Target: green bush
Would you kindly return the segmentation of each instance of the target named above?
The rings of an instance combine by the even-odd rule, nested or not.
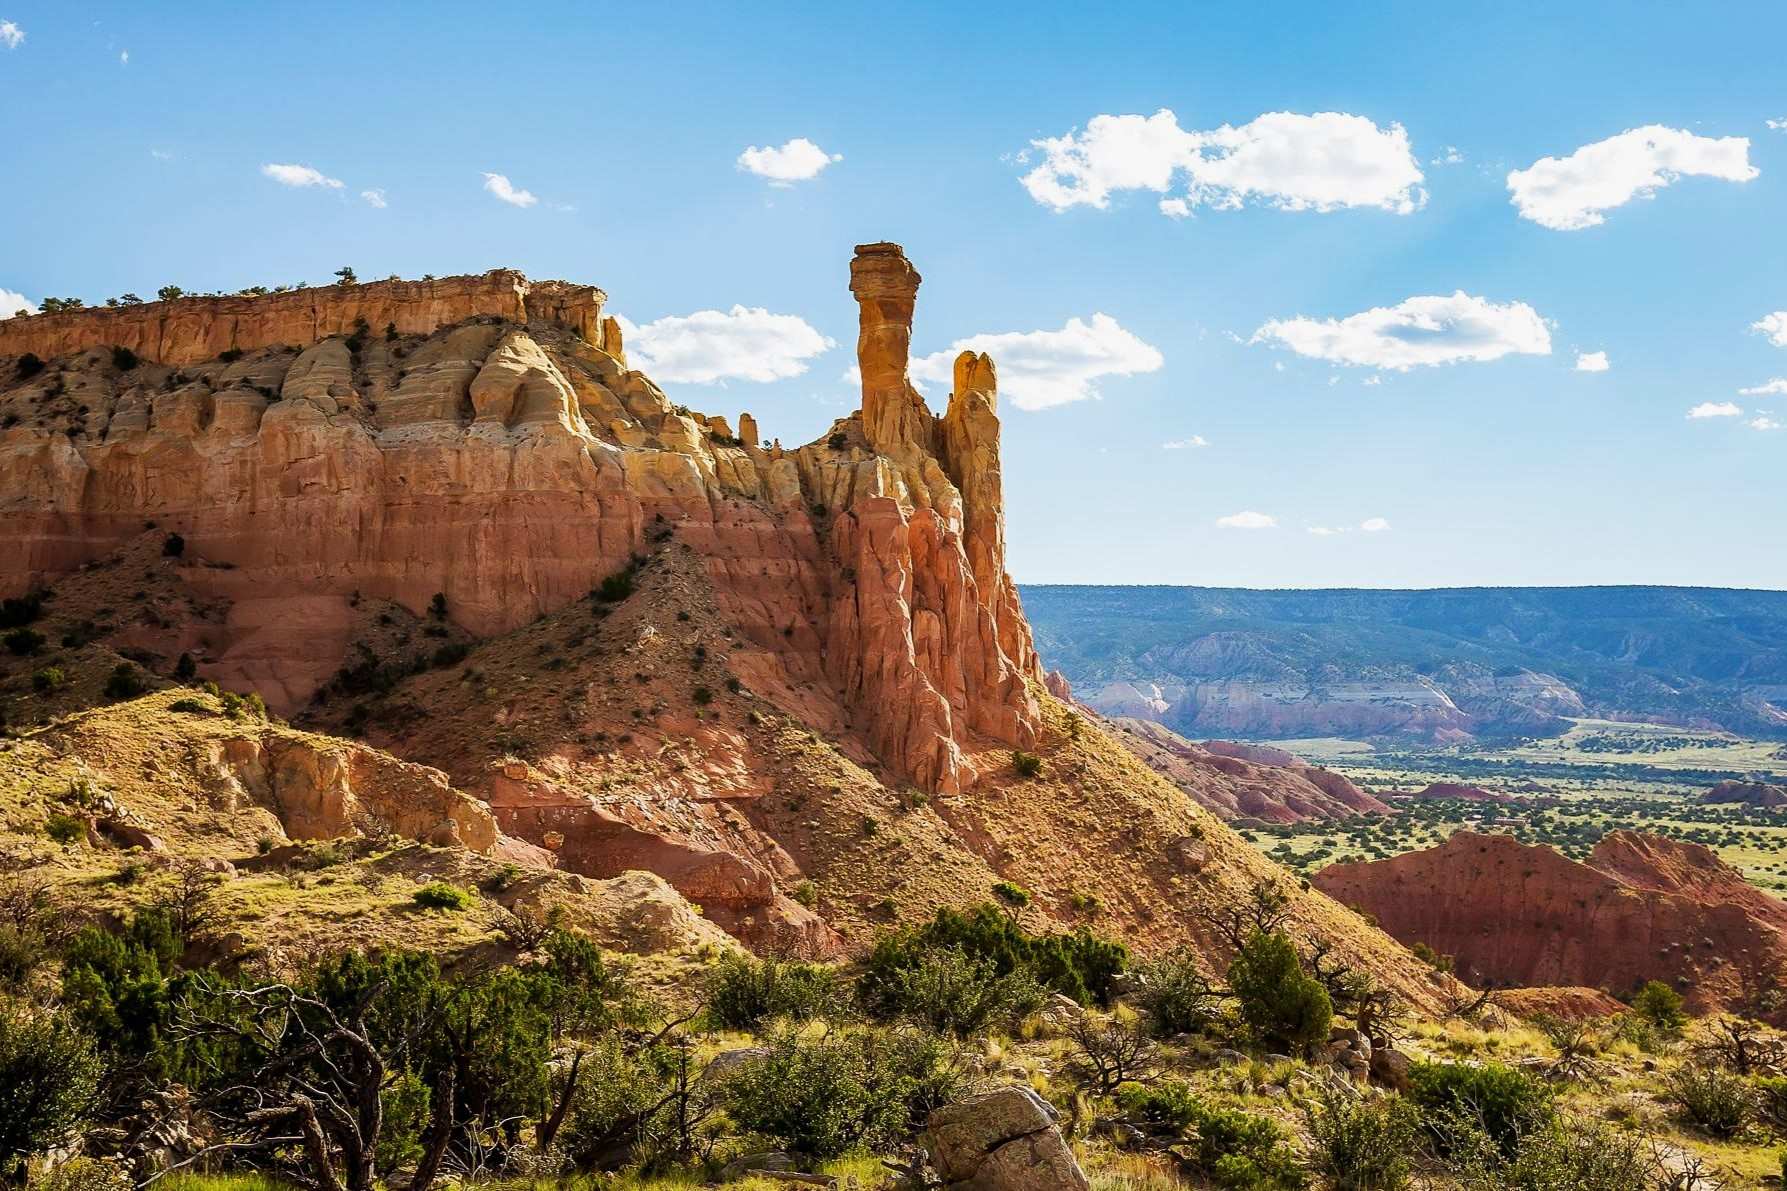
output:
[[[754,1030],[772,1018],[783,1017],[797,1022],[834,1015],[844,1002],[843,986],[835,969],[825,965],[781,960],[773,957],[758,960],[734,952],[709,967],[705,977],[708,1015],[715,1025],[727,1029]]]
[[[1597,1122],[1576,1120],[1550,1122],[1520,1136],[1510,1157],[1481,1130],[1477,1130],[1448,1165],[1463,1178],[1463,1187],[1485,1191],[1659,1191],[1679,1184],[1659,1178],[1650,1141],[1643,1134],[1615,1129]]]
[[[1787,1135],[1787,1077],[1777,1076],[1761,1076],[1754,1080],[1754,1103],[1758,1117],[1778,1134]]]
[[[92,1040],[64,1014],[47,1012],[18,1000],[0,1000],[0,1087],[6,1090],[0,1097],[0,1176],[10,1181],[19,1160],[61,1142],[92,1105],[103,1070]]]
[[[1310,1113],[1311,1165],[1335,1191],[1400,1191],[1410,1183],[1410,1157],[1417,1138],[1420,1118],[1412,1106],[1398,1096],[1363,1100],[1324,1092],[1319,1108]]]
[[[41,693],[45,693],[58,689],[66,684],[66,676],[64,671],[56,667],[45,667],[35,672],[32,676],[32,685],[34,690]]]
[[[1646,983],[1632,1000],[1632,1012],[1659,1034],[1665,1037],[1676,1037],[1680,1035],[1687,1021],[1682,998],[1675,990],[1665,983],[1653,980]]]
[[[8,632],[2,640],[8,651],[17,656],[28,656],[39,652],[46,641],[43,635],[35,630],[21,627]]]
[[[435,881],[424,885],[415,891],[411,899],[418,907],[454,912],[466,910],[474,904],[475,898],[471,892],[455,885],[441,881]]]
[[[1197,952],[1187,948],[1181,948],[1152,960],[1139,968],[1137,1003],[1146,1015],[1151,1031],[1162,1037],[1200,1032],[1219,1015],[1219,999],[1200,969]]]
[[[1185,1142],[1176,1152],[1199,1174],[1219,1187],[1255,1191],[1277,1191],[1304,1187],[1308,1184],[1302,1163],[1285,1130],[1269,1118],[1204,1104],[1182,1081],[1167,1081],[1153,1085],[1127,1084],[1118,1090],[1118,1102],[1128,1120],[1148,1132],[1176,1134]]]
[[[186,543],[182,535],[176,532],[170,532],[164,540],[162,551],[163,556],[171,558],[183,557]]]
[[[999,881],[992,886],[992,892],[999,902],[1013,909],[1021,909],[1031,904],[1032,896],[1028,890],[1017,884],[1009,881]]]
[[[1685,1122],[1714,1137],[1729,1138],[1741,1132],[1754,1113],[1757,1105],[1757,1091],[1742,1077],[1721,1067],[1699,1062],[1684,1064],[1668,1074],[1663,1081],[1664,1098],[1672,1104]]]
[[[869,1010],[896,1017],[900,1012],[901,971],[919,966],[928,951],[953,949],[974,960],[990,960],[994,976],[1004,976],[1020,970],[1045,989],[1061,993],[1082,1004],[1107,1001],[1112,979],[1127,966],[1128,953],[1122,944],[1100,938],[1083,927],[1064,934],[1034,935],[993,905],[982,905],[965,914],[951,909],[939,910],[930,923],[889,933],[878,939],[867,960],[859,983],[859,995]]]
[[[1040,1007],[1045,995],[1028,970],[1020,968],[1001,974],[991,958],[970,956],[955,948],[934,948],[924,951],[914,964],[897,969],[881,993],[878,1008],[882,1016],[897,1016],[914,1022],[935,1033],[965,1037],[985,1032],[995,1025],[1008,1025]]]
[[[143,694],[148,688],[142,674],[134,664],[127,662],[121,662],[115,667],[109,676],[104,688],[104,694],[109,698],[119,700],[135,698]]]
[[[739,1126],[784,1148],[824,1160],[858,1149],[890,1149],[912,1137],[931,1110],[960,1097],[965,1084],[947,1049],[935,1039],[896,1030],[852,1029],[809,1038],[788,1030],[771,1037],[766,1056],[741,1068],[729,1082],[728,1111]]]
[[[1041,757],[1035,754],[1019,749],[1013,751],[1011,756],[1013,770],[1021,777],[1028,779],[1037,777],[1043,772],[1044,763]]]
[[[53,812],[46,819],[44,830],[46,835],[54,842],[65,845],[84,838],[86,829],[81,820],[65,813]]]
[[[1495,1062],[1478,1066],[1441,1062],[1417,1062],[1411,1067],[1408,1099],[1420,1110],[1423,1128],[1442,1157],[1460,1151],[1478,1131],[1506,1157],[1513,1157],[1521,1137],[1549,1125],[1555,1114],[1549,1089],[1534,1077]]]
[[[635,586],[635,572],[630,568],[604,578],[599,585],[594,594],[599,601],[607,603],[617,603],[626,599],[633,593]]]
[[[111,350],[110,356],[113,367],[122,372],[133,370],[141,363],[135,352],[126,347],[114,346]]]
[[[1327,1040],[1333,1015],[1330,997],[1325,987],[1306,972],[1291,940],[1281,932],[1255,932],[1243,945],[1228,970],[1228,983],[1238,1002],[1240,1014],[1254,1038],[1263,1045],[1281,1045],[1304,1054]]]

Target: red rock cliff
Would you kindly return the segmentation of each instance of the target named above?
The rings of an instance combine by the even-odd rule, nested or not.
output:
[[[918,275],[895,244],[860,247],[850,277],[861,308],[864,409],[798,450],[759,443],[755,423],[689,413],[627,364],[600,290],[498,271],[479,277],[334,287],[258,297],[204,298],[0,321],[0,410],[0,592],[43,586],[112,550],[151,521],[186,538],[189,584],[229,603],[228,624],[197,643],[202,673],[291,710],[342,664],[357,596],[387,597],[420,612],[440,592],[454,621],[477,635],[503,634],[581,597],[667,527],[700,554],[725,615],[754,642],[775,654],[777,685],[831,684],[867,745],[895,776],[947,793],[972,785],[971,744],[1029,745],[1038,733],[1040,668],[1004,561],[996,381],[991,360],[965,352],[945,414],[933,415],[905,377]],[[110,347],[129,347],[144,363],[120,370]],[[27,351],[51,363],[30,376],[16,364]]]
[[[1702,846],[1629,832],[1611,833],[1596,846],[1586,863],[1575,862],[1546,846],[1521,844],[1511,837],[1460,831],[1435,848],[1380,861],[1331,865],[1314,876],[1314,884],[1330,896],[1373,915],[1388,933],[1410,946],[1419,941],[1455,958],[1460,977],[1492,986],[1584,985],[1626,995],[1651,978],[1676,985],[1696,1010],[1765,1009],[1768,990],[1779,990],[1787,976],[1787,905],[1756,889]]]

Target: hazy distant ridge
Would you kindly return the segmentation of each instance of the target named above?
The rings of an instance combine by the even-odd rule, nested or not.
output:
[[[1438,738],[1536,733],[1554,729],[1561,714],[1628,715],[1787,739],[1787,592],[1712,588],[1647,587],[1263,590],[1223,588],[1027,585],[1020,589],[1045,665],[1062,670],[1081,696],[1108,710],[1145,714],[1194,733],[1268,735],[1339,731]]]

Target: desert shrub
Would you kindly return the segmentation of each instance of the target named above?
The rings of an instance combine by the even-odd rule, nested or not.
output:
[[[188,652],[182,652],[177,660],[174,672],[176,680],[183,683],[190,683],[196,676],[197,668],[195,658]]]
[[[20,1160],[60,1142],[91,1106],[103,1071],[92,1040],[65,1014],[51,1013],[11,998],[0,1001],[0,1085],[7,1093],[0,1097],[0,1177],[10,1181]]]
[[[606,603],[616,603],[625,600],[633,593],[635,586],[635,574],[632,567],[604,578],[598,586],[594,594],[599,601]]]
[[[464,661],[471,651],[470,644],[462,642],[444,644],[436,649],[431,658],[431,664],[436,668],[447,668]]]
[[[829,449],[836,451],[844,450],[848,444],[848,438],[843,432],[836,432],[828,436],[827,442]]]
[[[999,902],[1015,910],[1025,908],[1031,903],[1032,897],[1028,890],[1017,884],[1009,881],[998,881],[992,887],[992,892]]]
[[[711,703],[715,695],[711,688],[704,686],[698,686],[693,689],[692,696],[693,700],[697,705],[705,706]]]
[[[1663,982],[1653,980],[1646,983],[1635,996],[1632,1003],[1632,1012],[1661,1036],[1670,1038],[1679,1037],[1687,1021],[1682,998],[1673,988]]]
[[[805,908],[812,909],[817,906],[819,899],[819,889],[812,880],[803,880],[796,885],[790,893],[791,899]]]
[[[612,1169],[631,1162],[663,1125],[660,1119],[665,1101],[662,1077],[648,1058],[623,1047],[617,1039],[606,1039],[583,1053],[582,1074],[574,1090],[558,1142],[579,1169]]]
[[[1165,1036],[1199,1032],[1216,1019],[1219,1011],[1219,998],[1199,968],[1197,954],[1189,948],[1181,948],[1150,961],[1138,968],[1139,988],[1136,999],[1154,1033]]]
[[[439,591],[432,596],[428,610],[431,617],[438,620],[444,620],[448,613],[448,602],[445,593]]]
[[[116,1158],[75,1157],[63,1162],[32,1179],[29,1184],[29,1191],[133,1191],[136,1184],[127,1165]],[[225,1191],[211,1184],[203,1191]],[[169,1178],[169,1184],[177,1181]]]
[[[1453,957],[1444,955],[1423,941],[1418,941],[1411,945],[1410,950],[1416,957],[1437,971],[1444,972],[1453,971],[1454,961]]]
[[[1205,1104],[1181,1081],[1167,1081],[1153,1085],[1129,1084],[1118,1090],[1118,1102],[1128,1120],[1149,1132],[1177,1134],[1186,1143],[1176,1150],[1194,1171],[1218,1187],[1258,1191],[1301,1188],[1308,1184],[1302,1163],[1284,1128],[1266,1117]]]
[[[1758,1117],[1777,1133],[1787,1135],[1787,1077],[1777,1076],[1759,1076],[1754,1081],[1754,1105]]]
[[[16,375],[21,379],[27,379],[41,373],[45,367],[44,361],[34,353],[26,352],[17,360]]]
[[[21,627],[33,622],[41,616],[45,597],[43,591],[35,591],[21,597],[7,597],[0,600],[0,628],[8,629]]]
[[[134,698],[144,693],[148,688],[142,674],[134,664],[127,662],[121,662],[113,669],[104,687],[104,694],[109,698],[121,700]]]
[[[65,685],[66,677],[64,671],[57,667],[45,667],[35,672],[32,676],[32,686],[35,691],[42,693],[53,691]]]
[[[63,1000],[74,1021],[94,1038],[114,1073],[132,1072],[151,1077],[163,1075],[178,1058],[164,1036],[180,988],[166,977],[183,947],[170,916],[157,910],[139,910],[116,934],[91,925],[73,934],[63,949]]]
[[[833,1031],[818,1037],[805,1037],[791,1030],[778,1033],[768,1041],[768,1055],[743,1067],[729,1082],[728,1112],[745,1131],[772,1140],[779,1146],[821,1159],[833,1158],[857,1148],[888,1149],[914,1134],[931,1110],[960,1097],[965,1084],[948,1049],[935,1039],[899,1030],[854,1029]]]
[[[1042,758],[1035,754],[1019,749],[1012,752],[1012,768],[1019,776],[1027,779],[1037,777],[1042,773],[1044,766]]]
[[[935,1033],[965,1037],[984,1032],[996,1025],[1008,1024],[1041,1006],[1043,994],[1030,972],[1020,968],[1001,974],[992,958],[971,956],[953,948],[935,948],[924,951],[913,965],[899,967],[879,990],[875,1008],[881,1017],[900,1017],[914,1022]]]
[[[375,1150],[376,1168],[387,1171],[414,1164],[423,1155],[422,1133],[430,1118],[430,1089],[415,1071],[405,1070],[392,1077],[380,1091],[379,1097],[382,1119]]]
[[[1521,1137],[1549,1124],[1554,1112],[1550,1092],[1543,1083],[1529,1075],[1494,1062],[1478,1066],[1441,1062],[1417,1062],[1411,1067],[1408,1099],[1420,1110],[1423,1128],[1440,1155],[1453,1155],[1468,1147],[1472,1138],[1480,1132],[1506,1157],[1513,1156]]]
[[[788,961],[770,957],[759,960],[740,954],[730,954],[709,967],[705,977],[709,1016],[715,1025],[731,1029],[754,1030],[773,1017],[784,1017],[798,1022],[835,1014],[844,1001],[843,985],[835,969],[826,965]]]
[[[1238,1002],[1240,1014],[1253,1037],[1262,1044],[1280,1044],[1304,1053],[1327,1039],[1333,1015],[1331,1001],[1325,986],[1306,972],[1291,940],[1281,932],[1255,932],[1242,946],[1228,970],[1228,982]]]
[[[163,556],[173,558],[182,557],[186,546],[185,540],[182,535],[176,532],[170,532],[164,540],[162,551]]]
[[[1663,1084],[1664,1099],[1674,1107],[1685,1122],[1714,1137],[1729,1138],[1740,1132],[1752,1117],[1756,1106],[1756,1094],[1750,1083],[1737,1074],[1712,1064],[1696,1062],[1683,1064],[1664,1077]]]
[[[1075,1018],[1068,1032],[1075,1049],[1066,1065],[1066,1070],[1078,1082],[1096,1095],[1109,1095],[1123,1084],[1147,1080],[1155,1074],[1157,1049],[1146,1033],[1133,1022],[1092,1013],[1082,1013]]]
[[[8,632],[3,639],[6,649],[16,656],[27,656],[37,653],[43,647],[45,640],[42,634],[30,628],[21,627]]]
[[[1376,1099],[1357,1099],[1324,1091],[1319,1107],[1310,1112],[1311,1165],[1335,1191],[1399,1191],[1409,1184],[1410,1167],[1409,1158],[1419,1132],[1418,1115],[1411,1105],[1397,1096]]]
[[[1642,1135],[1586,1120],[1552,1121],[1519,1136],[1511,1156],[1479,1129],[1462,1145],[1450,1164],[1470,1191],[1659,1191],[1689,1185],[1673,1176],[1660,1177],[1649,1143]]]
[[[1113,977],[1125,969],[1129,955],[1122,944],[1101,938],[1082,927],[1064,934],[1033,935],[993,905],[982,905],[967,913],[947,909],[939,910],[930,923],[884,935],[870,952],[859,983],[859,995],[870,1011],[898,1011],[901,972],[918,966],[928,951],[954,949],[970,959],[990,961],[995,977],[1023,970],[1042,988],[1061,993],[1084,1005],[1107,1000]]]
[[[418,907],[454,912],[466,910],[475,902],[474,895],[469,891],[447,882],[433,881],[418,888],[412,896],[412,900]]]
[[[115,346],[111,349],[110,356],[113,367],[122,372],[132,370],[137,367],[140,361],[136,353],[127,347]]]
[[[244,353],[241,349],[231,348],[219,353],[218,359],[225,363],[233,363],[240,359]]]
[[[46,819],[44,829],[45,835],[58,844],[69,844],[85,837],[86,828],[80,819],[62,812],[52,812]]]

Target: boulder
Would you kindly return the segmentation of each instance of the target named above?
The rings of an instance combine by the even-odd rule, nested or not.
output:
[[[1058,1112],[1028,1087],[1006,1087],[967,1102],[945,1106],[930,1114],[924,1140],[931,1162],[947,1188],[971,1191],[1089,1191],[1090,1184],[1057,1126]]]
[[[1398,1092],[1407,1091],[1411,1085],[1410,1074],[1412,1063],[1407,1055],[1391,1047],[1379,1047],[1372,1051],[1369,1063],[1369,1076],[1385,1086]]]

